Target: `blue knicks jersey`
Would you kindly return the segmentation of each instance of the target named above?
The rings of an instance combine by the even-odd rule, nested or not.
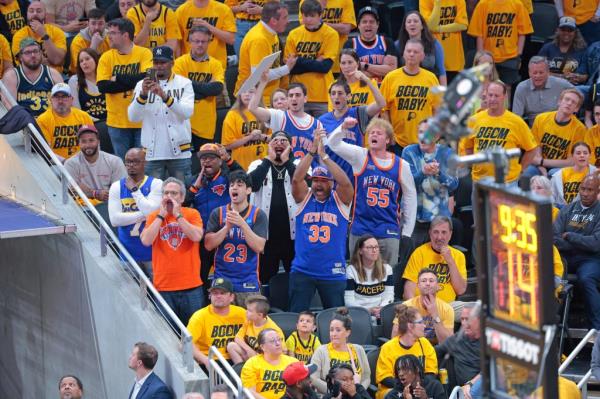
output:
[[[47,65],[42,65],[42,71],[37,79],[33,82],[28,79],[22,70],[22,66],[18,66],[16,69],[17,83],[17,103],[25,108],[35,117],[39,116],[42,113],[48,108],[49,98],[54,83]]]
[[[229,183],[227,177],[222,175],[222,169],[218,174],[204,184],[198,190],[193,199],[193,207],[198,210],[204,223],[208,223],[209,217],[212,210],[230,203],[230,198],[228,188]]]
[[[295,118],[287,111],[285,111],[286,115],[285,120],[285,124],[281,130],[285,131],[290,136],[291,140],[292,153],[296,159],[300,159],[304,157],[304,155],[310,151],[313,139],[313,131],[318,127],[318,120],[310,116],[310,123],[306,126],[301,126]]]
[[[259,255],[248,246],[243,232],[241,228],[237,226],[233,226],[229,231],[226,237],[216,250],[214,260],[214,278],[224,278],[228,279],[232,282],[235,292],[256,292],[260,290],[260,286],[258,277]],[[251,205],[245,215],[241,215],[252,230],[259,209]],[[219,227],[225,226],[226,213],[230,208],[229,204],[218,208],[219,216]]]
[[[355,194],[351,234],[358,236],[369,233],[378,238],[400,238],[400,228],[399,213],[400,209],[399,198],[401,188],[400,184],[402,163],[402,159],[393,153],[393,161],[390,167],[384,168],[378,165],[375,159],[373,159],[369,151],[367,158],[360,172],[355,174]]]
[[[341,118],[336,119],[333,111],[322,115],[319,119],[325,130],[330,134],[339,126],[341,125],[346,117],[351,117],[360,120],[357,107],[350,107],[347,111]],[[364,141],[364,136],[359,122],[351,129],[346,132],[343,141],[347,143],[363,147]],[[333,161],[342,168],[347,175],[350,181],[354,183],[354,175],[351,165],[333,151],[332,152],[328,146],[326,148],[326,152]]]
[[[348,228],[349,218],[344,210],[344,206],[338,197],[334,189],[326,202],[320,203],[311,192],[300,206],[295,219],[296,226],[295,257],[292,262],[291,271],[305,274],[318,279],[327,280],[346,280],[345,270],[346,240]]]
[[[361,41],[359,37],[352,38],[353,47],[357,54],[361,62],[378,65],[382,65],[384,63],[383,61],[387,51],[387,45],[383,35],[376,35],[376,39],[373,45],[367,46]]]
[[[118,235],[119,239],[132,256],[134,260],[141,262],[148,262],[152,260],[152,247],[147,247],[142,244],[140,239],[140,235],[145,226],[145,221],[131,225],[118,227]],[[120,199],[122,212],[126,213],[139,211],[139,210],[130,190],[125,186],[126,178],[120,179]],[[147,175],[138,190],[147,197],[151,190],[151,186],[154,178]]]

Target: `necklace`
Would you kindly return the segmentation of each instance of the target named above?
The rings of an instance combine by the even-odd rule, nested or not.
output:
[[[284,179],[285,166],[284,165],[281,169],[277,168],[277,166],[273,164],[273,167],[277,173],[276,179],[280,180]]]

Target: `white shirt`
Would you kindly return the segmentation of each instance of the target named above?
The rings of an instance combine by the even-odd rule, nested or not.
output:
[[[145,221],[147,215],[159,208],[162,200],[162,180],[156,178],[152,181],[150,194],[146,197],[139,189],[131,194],[139,210],[130,212],[123,212],[121,203],[120,190],[120,180],[115,181],[111,186],[109,191],[108,208],[109,218],[113,227],[126,226]]]
[[[135,381],[134,388],[131,394],[130,399],[135,399],[144,383],[153,371],[151,371],[143,377],[138,381],[138,380]]]

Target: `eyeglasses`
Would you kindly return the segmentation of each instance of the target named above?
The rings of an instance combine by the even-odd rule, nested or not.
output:
[[[281,339],[281,337],[277,337],[279,338],[275,338],[270,340],[266,340],[265,343],[275,344],[280,343],[284,340]]]
[[[41,52],[41,50],[37,49],[35,50],[22,51],[21,54],[27,56],[40,54]]]
[[[411,323],[416,324],[422,324],[424,323],[424,319],[420,318],[422,319],[412,321]]]
[[[125,160],[124,164],[127,166],[128,165],[139,165],[143,162],[139,160]]]
[[[378,246],[365,246],[364,248],[367,250],[379,250],[380,247]]]

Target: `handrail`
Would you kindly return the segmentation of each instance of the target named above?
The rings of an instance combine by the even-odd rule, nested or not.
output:
[[[583,399],[587,399],[587,388],[588,382],[592,376],[592,372],[590,368],[580,381],[577,385],[577,386],[582,393],[582,397]]]
[[[453,390],[451,392],[448,398],[451,399],[459,399],[464,398],[464,395],[460,386],[455,386]]]
[[[69,198],[68,191],[68,184],[72,188],[87,207],[88,217],[92,217],[100,228],[101,254],[103,257],[107,255],[106,247],[107,243],[104,235],[108,235],[114,244],[119,249],[121,256],[135,272],[140,281],[140,289],[150,291],[164,310],[169,318],[174,322],[180,332],[180,338],[182,350],[182,361],[188,372],[192,374],[194,366],[192,342],[192,337],[186,327],[176,315],[132,257],[109,226],[90,201],[87,196],[75,181],[49,146],[41,133],[30,123],[23,131],[26,146],[30,140],[27,134],[32,134],[37,140],[39,145],[43,148],[46,154],[54,163],[53,167],[60,171],[63,187],[63,203],[66,204]],[[0,90],[5,98],[9,100],[10,104],[14,107],[17,103],[0,80]],[[145,307],[145,302],[142,300],[142,307]],[[168,324],[170,324],[168,319],[163,315]]]
[[[209,381],[211,385],[210,388],[212,390],[217,382],[217,374],[234,394],[234,397],[238,399],[243,399],[244,395],[249,399],[255,398],[247,388],[243,387],[241,379],[220,352],[214,345],[209,348],[208,356],[209,366],[208,368],[209,372]]]
[[[590,329],[587,334],[583,337],[581,341],[560,366],[558,370],[558,374],[561,375],[575,358],[586,345],[589,341],[592,336],[597,332],[595,329]]]

